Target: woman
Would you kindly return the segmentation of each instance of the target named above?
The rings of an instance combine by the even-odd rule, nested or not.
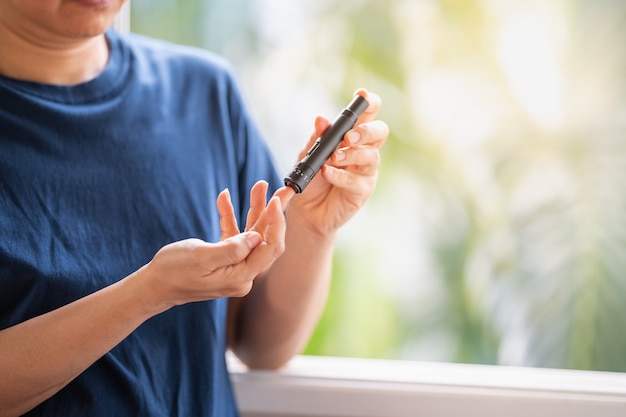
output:
[[[380,107],[379,97],[360,89],[371,105],[334,155],[304,192],[295,197],[281,182],[266,146],[246,109],[227,63],[209,53],[133,35],[121,35],[108,29],[124,0],[9,0],[0,2],[0,348],[0,414],[119,416],[237,416],[224,358],[227,347],[252,368],[279,368],[303,347],[323,308],[330,279],[331,260],[336,232],[364,203],[375,187],[380,149],[389,131],[385,123],[374,119]],[[330,123],[319,116],[306,150]],[[266,203],[268,189],[274,196]]]

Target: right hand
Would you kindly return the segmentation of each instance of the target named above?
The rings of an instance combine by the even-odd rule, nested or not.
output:
[[[280,199],[275,197],[262,209],[267,221],[263,234],[252,230],[241,233],[235,233],[234,215],[230,202],[223,193],[218,199],[218,209],[221,217],[222,239],[219,243],[210,243],[197,239],[188,239],[172,243],[161,248],[150,262],[137,273],[146,275],[149,290],[144,296],[149,306],[163,311],[175,305],[226,297],[243,297],[251,290],[254,279],[271,265],[284,252],[284,240],[286,227]]]

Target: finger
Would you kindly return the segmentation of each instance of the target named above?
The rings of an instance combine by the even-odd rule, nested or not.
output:
[[[379,120],[376,120],[358,125],[354,128],[346,133],[343,143],[347,146],[355,146],[370,145],[380,149],[383,146],[389,134],[389,126],[383,121]]]
[[[230,237],[220,242],[212,244],[208,243],[201,245],[196,248],[199,252],[199,256],[206,265],[211,267],[206,272],[207,275],[218,269],[239,264],[245,260],[251,253],[256,248],[263,242],[263,237],[259,234],[255,232],[244,232]]]
[[[237,221],[232,204],[229,190],[225,189],[218,195],[216,203],[220,219],[220,224],[221,234],[220,241],[240,233],[238,226]]]
[[[278,197],[280,201],[281,211],[283,211],[284,212],[290,200],[295,196],[295,191],[290,187],[286,187],[286,186],[280,188],[274,192],[273,197]]]
[[[283,213],[291,199],[295,194],[295,191],[290,187],[282,187],[274,192],[273,198],[277,197],[280,203],[281,211]],[[249,230],[253,230],[265,235],[265,232],[268,225],[267,214],[267,208],[261,214],[253,226],[251,226]]]
[[[263,239],[270,245],[276,245],[281,254],[284,249],[284,239],[286,227],[286,222],[280,197],[274,195],[267,206],[267,232]]]
[[[265,208],[266,204],[266,198],[268,186],[268,182],[260,180],[252,188],[250,192],[250,207],[248,211],[246,222],[246,230],[250,230],[250,229],[258,220],[261,216]]]
[[[359,95],[366,99],[369,104],[367,108],[359,118],[356,125],[363,123],[369,122],[375,120],[378,113],[382,105],[382,100],[377,94],[370,92],[363,88],[355,90],[355,95]]]
[[[360,146],[362,147],[350,148],[344,148],[335,152],[331,160],[333,166],[345,168],[354,173],[362,175],[373,175],[377,173],[380,163],[380,153],[377,148],[370,146]]]
[[[309,138],[309,139],[305,146],[300,152],[298,156],[298,160],[300,160],[304,157],[306,153],[311,147],[316,140],[323,134],[325,130],[327,130],[331,123],[325,116],[317,115],[314,121],[314,130]]]
[[[263,243],[254,249],[248,258],[248,264],[254,268],[262,271],[266,269],[284,252],[285,246],[286,221],[282,210],[280,197],[272,197],[266,209],[266,217],[267,225]]]
[[[377,172],[373,175],[363,175],[344,169],[340,169],[326,164],[322,169],[322,174],[327,181],[333,186],[347,191],[349,194],[367,197],[372,194],[375,188],[377,177]]]
[[[314,121],[314,131],[311,136],[311,143],[315,141],[319,137],[330,127],[331,123],[329,119],[323,116],[317,115]]]

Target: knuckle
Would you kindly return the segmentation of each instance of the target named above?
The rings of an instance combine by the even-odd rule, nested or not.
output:
[[[207,258],[207,245],[201,245],[188,245],[187,250],[191,261],[195,264],[199,264]]]
[[[377,165],[379,162],[379,155],[378,150],[372,147],[366,147],[368,148],[363,148],[359,150],[357,162],[361,165]]]
[[[366,190],[366,195],[370,195],[373,194],[376,188],[377,178],[377,176],[375,176],[371,178],[367,185]]]
[[[351,173],[346,177],[347,183],[347,185],[351,188],[359,188],[361,176]]]
[[[357,181],[357,176],[351,172],[344,170],[343,170],[341,175],[339,176],[338,180],[339,180],[342,187],[347,188],[353,188],[353,187]]]
[[[285,249],[285,245],[284,241],[280,240],[282,241],[277,241],[272,243],[268,248],[268,258],[274,260],[278,258],[284,253]]]
[[[380,152],[377,150],[379,149],[372,149],[371,156],[372,160],[372,164],[376,167],[377,167],[380,165],[381,159]]]
[[[222,255],[227,264],[232,265],[240,262],[244,259],[246,254],[243,247],[235,242],[231,241],[231,242],[226,243],[224,252]]]

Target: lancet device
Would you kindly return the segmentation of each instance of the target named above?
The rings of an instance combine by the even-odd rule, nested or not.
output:
[[[358,118],[367,108],[369,104],[366,99],[357,94],[354,98],[320,137],[315,142],[307,152],[303,159],[297,163],[287,177],[284,178],[284,184],[292,188],[296,194],[301,193],[337,148],[341,142],[345,134],[354,127]]]

